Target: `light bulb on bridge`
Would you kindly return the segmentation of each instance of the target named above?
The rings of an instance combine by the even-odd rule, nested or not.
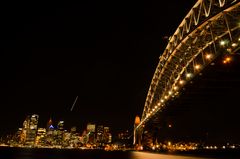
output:
[[[195,69],[198,70],[202,67],[200,66],[202,65],[198,64],[196,66],[195,64]]]
[[[161,99],[161,103],[165,102],[163,101],[165,100]]]
[[[181,85],[184,84],[184,80],[180,80],[179,82]]]
[[[191,73],[187,73],[186,76],[188,78],[189,78],[193,75]]]
[[[230,58],[232,57],[225,57],[223,61],[224,64],[230,63],[232,59]]]
[[[168,96],[163,97],[166,99],[168,99]]]
[[[210,58],[211,60],[212,56],[211,54],[206,54],[206,56],[205,56],[208,61]]]
[[[226,41],[225,40],[221,40],[220,43],[221,47],[222,46],[226,45]]]
[[[169,93],[170,96],[172,93],[172,91],[167,92]]]
[[[160,102],[156,105],[160,106]]]
[[[232,47],[235,47],[239,44],[236,43],[232,43]]]

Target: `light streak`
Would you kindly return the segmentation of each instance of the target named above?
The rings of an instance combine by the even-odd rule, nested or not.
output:
[[[72,111],[75,105],[78,98],[78,95],[75,99],[73,104],[70,110],[71,111]]]

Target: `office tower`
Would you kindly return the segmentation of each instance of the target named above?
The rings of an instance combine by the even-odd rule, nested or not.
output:
[[[96,125],[94,124],[88,123],[87,126],[87,133],[91,132],[95,132]]]
[[[58,124],[57,128],[59,129],[57,130],[63,131],[64,129],[64,121],[59,121]]]
[[[72,128],[71,126],[70,132],[72,133],[76,133],[77,129],[76,125],[75,127],[74,125]]]
[[[88,123],[87,126],[87,142],[92,144],[95,143],[95,133],[96,125],[94,124]]]
[[[112,136],[110,132],[110,128],[108,127],[104,127],[104,133],[103,131],[104,141],[106,143],[111,143],[112,141]]]
[[[37,133],[36,140],[35,144],[38,145],[44,145],[45,144],[44,140],[46,136],[46,129],[44,128],[38,128]]]
[[[54,129],[53,124],[53,122],[51,118],[50,118],[48,122],[47,121],[47,125],[46,129],[47,131],[52,130]]]
[[[98,125],[97,128],[96,141],[98,143],[103,143],[103,139],[104,127],[103,125]]]
[[[127,129],[126,131],[120,132],[118,135],[118,139],[120,140],[124,140],[129,139],[130,135],[129,131]]]
[[[36,114],[32,114],[34,115],[28,116],[27,117],[23,124],[23,129],[25,134],[25,138],[24,143],[26,145],[33,146],[35,143],[35,141],[37,133],[38,122],[39,116]]]

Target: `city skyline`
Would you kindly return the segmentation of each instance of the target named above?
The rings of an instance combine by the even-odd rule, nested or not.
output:
[[[43,118],[38,124],[42,126],[51,118],[55,121],[63,120],[69,128],[74,125],[81,129],[88,123],[101,123],[110,127],[113,133],[125,130],[133,131],[135,117],[142,115],[150,84],[159,59],[176,28],[196,1],[181,2],[174,0],[165,2],[123,2],[84,2],[76,4],[71,3],[63,4],[40,4],[29,7],[22,3],[13,5],[6,14],[4,21],[4,33],[1,39],[3,46],[1,69],[2,74],[1,83],[1,94],[0,101],[1,107],[0,124],[4,126],[0,130],[0,135],[9,134],[21,125],[19,121],[24,120],[26,115],[35,113]],[[232,54],[232,61],[223,62],[224,53],[212,63],[186,86],[176,100],[159,114],[160,119],[159,129],[163,130],[163,139],[180,135],[176,140],[199,140],[203,141],[208,140],[212,137],[212,142],[240,142],[239,134],[240,130],[237,119],[239,110],[238,106],[239,71],[239,54]]]
[[[170,36],[175,28],[191,7],[194,2],[190,4],[189,2],[181,3],[176,0],[162,3],[158,2],[150,2],[146,5],[142,2],[137,3],[124,1],[119,4],[112,2],[108,5],[103,2],[86,2],[75,4],[68,3],[64,4],[59,3],[37,4],[30,7],[24,3],[16,3],[2,10],[6,13],[3,21],[4,33],[1,38],[3,49],[1,68],[2,72],[1,85],[1,105],[3,108],[0,122],[13,114],[17,120],[22,120],[27,114],[36,112],[47,121],[50,116],[55,117],[58,121],[62,118],[69,121],[69,123],[82,122],[79,126],[84,123],[90,120],[97,121],[110,125],[120,125],[113,130],[120,128],[130,129],[134,123],[134,119],[136,115],[141,115],[150,81],[161,52],[165,47],[167,40],[164,36]],[[12,131],[19,123],[14,120],[8,120],[5,129],[1,129],[0,133],[5,134]],[[167,10],[171,8],[178,10],[180,14],[176,15]],[[70,110],[76,96],[79,97],[72,112]],[[163,12],[167,12],[174,20],[170,20],[164,16]],[[168,23],[162,25],[158,18],[164,18]],[[162,10],[155,6],[160,5]],[[178,5],[185,6],[179,9]]]

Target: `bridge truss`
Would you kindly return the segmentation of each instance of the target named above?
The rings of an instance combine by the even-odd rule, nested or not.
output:
[[[175,98],[180,92],[184,85],[185,85],[193,78],[197,75],[218,56],[224,54],[234,54],[240,49],[240,0],[198,0],[196,3],[185,17],[175,32],[170,38],[167,46],[160,58],[152,80],[150,85],[140,123],[134,130],[138,136],[142,133],[145,125],[153,116],[164,108],[169,100]],[[134,137],[138,140],[141,140],[141,137]],[[139,141],[134,141],[134,144],[139,143]],[[227,58],[224,62],[228,62]]]

